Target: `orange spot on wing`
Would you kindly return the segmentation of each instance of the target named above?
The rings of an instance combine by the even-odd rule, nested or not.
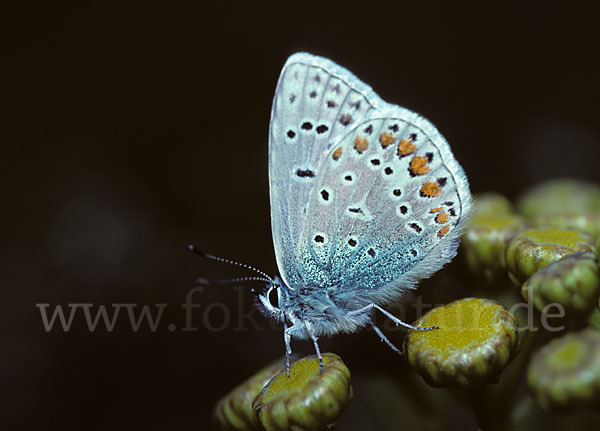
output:
[[[440,224],[444,224],[448,222],[449,220],[449,218],[448,214],[443,211],[436,215],[435,221]]]
[[[404,156],[411,154],[416,150],[416,145],[414,144],[409,140],[401,140],[398,145],[398,153],[399,155]]]
[[[410,172],[414,175],[422,175],[427,174],[430,170],[429,166],[427,165],[428,161],[428,157],[423,157],[415,156],[412,160],[409,167]]]
[[[435,197],[439,196],[442,192],[442,191],[436,182],[425,182],[422,186],[420,190],[420,194],[423,196],[428,197]]]
[[[390,145],[394,142],[396,138],[390,133],[384,133],[379,136],[379,140],[383,148],[385,148]]]
[[[354,141],[354,147],[359,153],[363,153],[368,147],[369,144],[367,139],[357,136]]]
[[[444,236],[449,232],[450,228],[447,224],[446,226],[442,227],[438,232],[438,237],[440,237],[440,238]]]
[[[339,147],[333,152],[332,157],[334,160],[338,160],[341,157],[342,153],[342,147]]]
[[[434,208],[429,211],[431,213],[435,213],[443,210],[443,208],[441,207],[437,207],[439,208]]]

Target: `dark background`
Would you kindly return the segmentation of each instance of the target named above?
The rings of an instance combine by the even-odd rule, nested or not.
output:
[[[444,133],[469,178],[473,192],[496,191],[513,198],[536,181],[563,176],[600,181],[598,11],[569,2],[565,10],[545,3],[515,7],[461,6],[454,2],[332,3],[228,3],[218,8],[210,2],[122,2],[28,4],[2,13],[2,63],[1,192],[1,279],[0,429],[104,429],[211,429],[209,418],[214,401],[253,372],[284,353],[281,330],[273,328],[257,313],[250,314],[264,330],[257,330],[247,323],[240,332],[237,312],[254,310],[250,290],[216,286],[195,294],[194,326],[204,328],[196,332],[181,332],[185,317],[181,304],[198,276],[225,278],[246,273],[231,267],[203,261],[185,250],[190,241],[213,253],[248,262],[274,275],[276,271],[271,238],[267,170],[267,141],[270,107],[279,70],[291,52],[305,50],[332,58],[369,84],[385,99],[424,114]],[[354,374],[356,398],[344,429],[375,429],[373,405],[362,413],[361,382],[408,379],[405,365],[369,332],[322,341],[322,350],[340,353]],[[40,302],[54,305],[133,303],[141,305],[167,304],[157,331],[131,329],[124,309],[112,333],[101,327],[90,334],[80,309],[67,334],[58,327],[46,333],[37,306]],[[214,302],[227,305],[232,318],[226,323],[221,307],[212,309],[203,323],[203,311]],[[294,342],[296,351],[312,353],[311,344]],[[224,325],[222,332],[205,328]]]

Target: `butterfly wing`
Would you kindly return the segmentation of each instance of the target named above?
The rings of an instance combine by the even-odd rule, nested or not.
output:
[[[269,138],[269,167],[272,231],[277,261],[281,276],[286,284],[292,287],[302,285],[303,265],[298,262],[298,247],[306,216],[306,209],[310,194],[320,173],[320,164],[335,142],[339,142],[352,128],[371,116],[385,105],[370,88],[345,69],[326,59],[305,53],[299,53],[291,56],[283,67],[277,86],[272,109]]]
[[[417,279],[426,277],[437,271],[454,256],[470,207],[471,197],[466,177],[450,151],[449,145],[430,122],[410,111],[391,104],[385,109],[359,124],[334,145],[321,164],[315,187],[310,192],[306,221],[298,244],[297,255],[302,257],[301,276],[308,286],[334,287],[336,302],[343,308],[355,309],[370,303],[386,303],[399,297],[404,289],[412,287]]]
[[[365,84],[345,69],[326,59],[303,53],[290,56],[283,69],[278,84],[272,110],[269,147],[269,166],[273,236],[279,270],[287,286],[323,288],[334,293],[334,302],[344,309],[355,309],[370,303],[386,303],[400,296],[403,290],[412,287],[417,279],[426,277],[438,270],[455,255],[460,235],[469,212],[471,197],[465,173],[454,158],[446,141],[429,121],[411,111],[385,102]]]

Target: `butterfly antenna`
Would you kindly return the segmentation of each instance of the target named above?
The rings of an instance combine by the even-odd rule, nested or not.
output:
[[[195,282],[201,285],[220,285],[236,283],[241,282],[251,281],[272,282],[272,280],[266,278],[260,277],[241,277],[237,278],[217,280],[212,280],[204,278],[198,278]]]
[[[274,280],[268,275],[262,271],[256,268],[246,264],[239,262],[216,256],[209,254],[198,249],[192,245],[188,245],[188,249],[198,255],[205,258],[233,265],[242,267],[253,271],[263,276],[265,279],[259,279],[258,277],[254,277],[253,276],[254,280],[250,280],[232,279],[237,281],[232,281],[230,282],[243,281],[258,281],[260,280],[269,282],[275,284]],[[220,280],[220,281],[226,282],[229,280]],[[217,279],[215,282],[220,282]],[[219,284],[224,284],[226,283],[216,283]]]

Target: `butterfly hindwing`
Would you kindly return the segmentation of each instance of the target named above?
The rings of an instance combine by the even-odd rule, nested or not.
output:
[[[333,147],[324,160],[314,188],[311,190],[306,220],[300,241],[298,255],[310,256],[303,260],[302,276],[306,284],[339,287],[340,297],[361,292],[375,302],[386,302],[398,296],[403,288],[411,287],[415,280],[436,271],[454,256],[459,237],[470,203],[470,196],[465,186],[466,179],[462,170],[455,162],[444,139],[427,120],[407,110],[393,107],[381,116],[362,122]]]

